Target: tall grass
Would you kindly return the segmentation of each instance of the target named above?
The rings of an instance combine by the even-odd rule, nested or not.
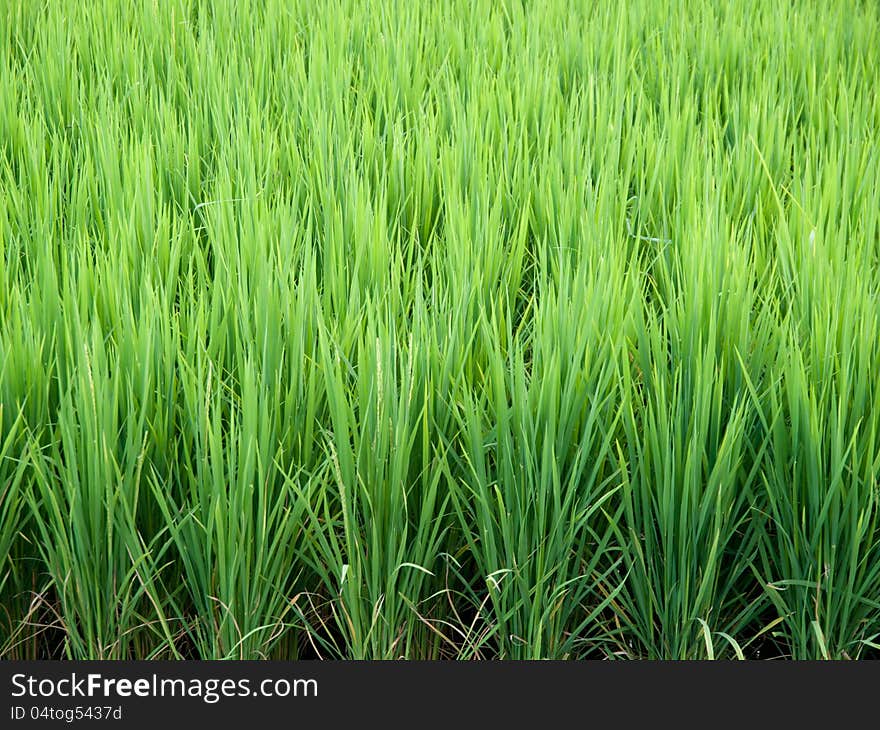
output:
[[[872,3],[657,2],[335,0],[326,3],[274,0],[64,3],[9,0],[0,14],[0,656],[48,658],[865,658],[880,648],[880,154],[879,17]]]

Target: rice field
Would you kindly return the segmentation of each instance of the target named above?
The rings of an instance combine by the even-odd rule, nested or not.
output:
[[[2,0],[0,21],[0,657],[49,659],[538,659],[852,659],[880,657],[880,14],[875,2],[477,0],[105,0],[77,5],[56,0]]]

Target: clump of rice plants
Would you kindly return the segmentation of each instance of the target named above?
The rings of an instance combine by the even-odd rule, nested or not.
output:
[[[326,3],[274,0],[70,3],[9,0],[0,11],[0,654],[9,658],[683,659],[700,658],[869,658],[880,649],[880,147],[880,20],[872,3],[658,2],[332,0]]]

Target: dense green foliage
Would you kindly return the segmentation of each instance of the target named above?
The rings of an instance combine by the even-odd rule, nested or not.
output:
[[[870,657],[880,648],[880,17],[875,2],[476,0],[332,0],[107,0],[91,3],[2,0],[0,22],[0,653],[9,657],[677,658]]]

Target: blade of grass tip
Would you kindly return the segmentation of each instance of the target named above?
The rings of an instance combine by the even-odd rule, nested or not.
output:
[[[707,623],[704,619],[698,618],[695,620],[700,624],[703,637],[705,644],[708,660],[715,660],[714,647],[712,639],[712,633]]]

